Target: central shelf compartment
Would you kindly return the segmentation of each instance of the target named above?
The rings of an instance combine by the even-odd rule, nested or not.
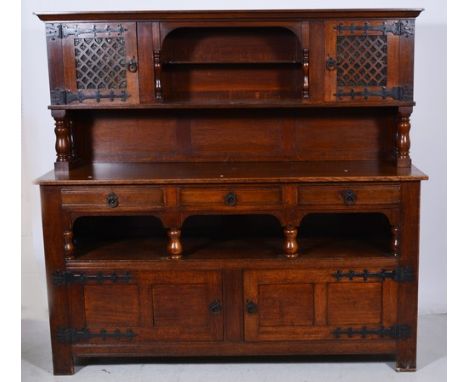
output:
[[[182,228],[183,262],[205,260],[264,260],[279,259],[287,261],[283,255],[283,239],[282,228],[276,218],[270,215],[196,215],[188,218]],[[74,225],[75,258],[68,262],[125,261],[167,261],[166,249],[167,243],[166,232],[158,218],[151,216],[88,216],[77,219]],[[312,259],[332,260],[355,259],[392,259],[390,248],[390,228],[385,217],[381,214],[363,213],[345,213],[343,214],[312,214],[305,217],[300,227],[298,239],[300,249],[300,256],[297,261]],[[178,260],[169,262],[177,265]]]
[[[219,99],[232,100],[295,100],[302,98],[303,73],[303,52],[300,41],[292,30],[284,27],[244,27],[240,28],[226,27],[186,27],[173,30],[164,39],[160,55],[162,92],[164,101],[206,101]]]

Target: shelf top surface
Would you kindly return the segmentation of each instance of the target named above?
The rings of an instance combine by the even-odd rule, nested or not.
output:
[[[347,18],[360,17],[416,17],[424,10],[420,8],[414,8],[410,9],[404,8],[384,9],[380,8],[370,9],[357,9],[352,8],[348,9],[283,9],[261,10],[205,10],[161,11],[150,10],[130,11],[69,12],[53,13],[55,12],[39,12],[35,13],[41,20],[46,21],[116,20],[142,20],[165,19],[171,20],[192,19],[267,19],[272,18],[291,19],[310,18],[333,17]]]
[[[372,161],[353,161],[289,162],[283,162],[231,162],[143,163],[98,163],[83,165],[72,170],[67,174],[62,174],[51,171],[37,180],[39,185],[88,185],[111,184],[211,184],[246,183],[284,183],[319,182],[392,181],[417,181],[429,178],[414,166],[410,168],[397,168],[393,163],[380,163]]]
[[[314,102],[299,100],[227,100],[207,100],[202,102],[186,101],[169,101],[147,104],[128,104],[124,105],[120,104],[89,104],[83,103],[64,105],[49,105],[49,109],[54,110],[102,110],[165,109],[284,109],[307,108],[342,108],[397,107],[411,107],[416,104],[412,101],[391,101],[387,100],[381,101],[367,101],[364,104],[362,101]]]

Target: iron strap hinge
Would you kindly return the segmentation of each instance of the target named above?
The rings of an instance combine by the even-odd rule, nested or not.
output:
[[[60,89],[54,89],[50,91],[51,103],[53,105],[66,105],[75,102],[81,103],[85,100],[89,99],[94,100],[98,103],[103,99],[107,99],[112,102],[115,100],[119,100],[125,102],[130,96],[125,89],[120,92],[120,93],[113,90],[106,92],[101,92],[100,90],[96,90],[94,93],[84,93],[80,91],[74,93],[68,90]]]
[[[361,25],[346,25],[340,24],[335,27],[336,31],[340,34],[346,31],[348,31],[352,33],[357,32],[363,32],[367,35],[368,32],[380,32],[384,35],[390,33],[394,35],[399,36],[409,37],[414,35],[414,20],[400,20],[395,22],[387,23],[385,22],[379,25],[371,25],[367,22]]]
[[[91,34],[96,38],[98,34],[103,36],[101,37],[106,37],[112,33],[117,33],[118,37],[128,30],[119,23],[116,27],[112,27],[109,25],[105,25],[104,27],[100,27],[95,25],[91,28],[81,28],[77,25],[74,26],[58,24],[50,23],[46,23],[46,38],[56,39],[56,38],[60,39],[65,38],[69,36],[75,36],[77,37],[84,34]]]
[[[122,274],[118,274],[114,272],[109,274],[105,274],[101,272],[94,274],[77,273],[68,271],[55,271],[52,276],[53,284],[56,286],[71,284],[84,284],[90,281],[101,283],[107,281],[114,283],[121,282],[127,283],[131,280],[131,276],[130,272],[126,272]]]
[[[349,89],[351,90],[345,90],[338,88],[337,92],[333,95],[339,98],[346,97],[350,97],[352,100],[357,97],[362,97],[366,100],[370,97],[381,97],[382,99],[391,98],[395,100],[404,101],[409,101],[413,100],[413,88],[408,86],[388,88],[384,86],[377,90],[370,90],[366,87],[361,90]]]
[[[365,325],[360,328],[351,328],[353,327],[343,328],[339,327],[335,329],[332,333],[337,339],[343,336],[350,338],[355,336],[359,336],[362,338],[366,338],[367,336],[374,335],[381,337],[389,337],[393,339],[399,340],[408,339],[411,335],[411,330],[409,325],[402,325],[398,324],[386,328],[382,326],[378,328],[367,328]]]
[[[409,282],[414,280],[414,273],[410,267],[398,267],[393,270],[387,270],[383,269],[379,272],[369,272],[366,268],[362,272],[358,272],[351,270],[345,272],[338,270],[332,274],[338,282],[344,279],[353,280],[361,277],[364,281],[368,281],[370,279],[376,279],[379,281],[383,281],[388,279],[393,280],[397,282]]]
[[[79,329],[73,328],[59,328],[56,333],[57,340],[63,343],[71,344],[83,341],[88,341],[93,338],[99,338],[103,340],[109,339],[124,340],[132,340],[136,335],[130,328],[125,331],[121,331],[119,328],[113,331],[108,331],[105,329],[103,329],[98,332],[92,332],[86,328]]]

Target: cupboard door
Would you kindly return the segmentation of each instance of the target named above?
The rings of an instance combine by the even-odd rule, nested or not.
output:
[[[244,295],[245,307],[244,316],[246,341],[318,340],[351,339],[363,339],[360,335],[348,337],[340,334],[350,328],[358,332],[364,327],[372,330],[377,330],[382,327],[392,327],[396,321],[396,307],[397,285],[394,281],[362,280],[337,280],[333,276],[333,270],[287,270],[245,271],[244,276]],[[378,338],[378,335],[368,334],[365,338]]]
[[[325,24],[325,101],[412,101],[413,93],[412,64],[408,61],[412,55],[414,36],[414,20],[329,20]]]
[[[89,342],[100,343],[107,337],[100,335],[103,331],[111,335],[108,340],[125,341],[130,340],[134,343],[161,341],[218,341],[223,339],[224,328],[223,301],[221,274],[215,271],[189,271],[141,272],[126,273],[86,272],[75,272],[78,276],[73,284],[68,286],[70,300],[74,302],[70,308],[71,327],[77,330],[83,330],[79,342]],[[117,330],[122,336],[113,335]]]
[[[62,24],[61,27],[64,67],[64,75],[65,89],[58,91],[53,89],[52,104],[134,104],[139,102],[138,85],[137,39],[135,23],[80,23],[78,24]]]
[[[214,341],[223,339],[223,309],[221,276],[219,272],[211,271],[203,272],[157,272],[150,282],[153,312],[153,333],[155,340],[182,341],[186,340],[195,341],[199,340]]]

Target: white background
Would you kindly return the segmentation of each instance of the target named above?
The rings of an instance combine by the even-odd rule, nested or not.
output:
[[[39,193],[38,186],[32,185],[35,179],[51,169],[55,159],[53,121],[47,108],[49,96],[44,25],[32,12],[57,11],[166,9],[234,9],[337,8],[426,8],[416,22],[415,97],[417,104],[413,113],[411,134],[413,163],[430,176],[430,180],[422,184],[421,213],[420,278],[419,307],[420,313],[446,313],[447,298],[446,293],[446,153],[446,6],[444,0],[394,0],[380,1],[376,0],[332,1],[270,0],[266,1],[244,0],[217,2],[207,0],[162,2],[158,1],[139,1],[81,0],[77,2],[58,0],[23,0],[22,7],[22,223],[22,318],[42,316],[46,317],[46,295]]]

